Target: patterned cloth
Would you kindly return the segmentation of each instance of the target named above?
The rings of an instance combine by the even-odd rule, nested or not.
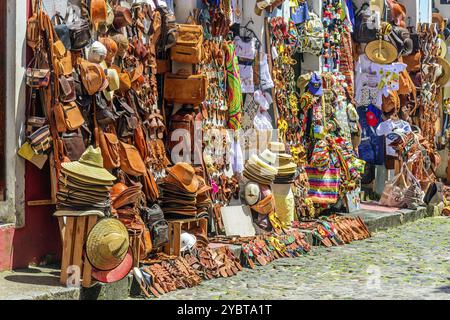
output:
[[[239,70],[238,59],[236,55],[235,50],[234,44],[230,44],[226,45],[226,54],[227,84],[227,94],[229,113],[229,120],[228,125],[230,129],[236,130],[240,129],[241,113],[242,108],[243,104],[243,98],[242,94],[240,74]]]

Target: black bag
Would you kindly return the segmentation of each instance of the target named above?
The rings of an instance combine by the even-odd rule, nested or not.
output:
[[[139,123],[137,118],[136,113],[129,105],[124,98],[119,98],[114,100],[114,104],[119,115],[118,123],[117,128],[117,133],[120,138],[124,138],[134,136],[135,131]]]
[[[114,106],[112,103],[110,103],[104,98],[102,93],[97,93],[95,98],[96,100],[96,117],[97,121],[100,125],[104,125],[104,126],[115,123],[118,117],[117,117]]]
[[[78,161],[86,149],[86,146],[84,142],[83,136],[81,132],[81,129],[77,129],[79,130],[69,133],[66,133],[68,132],[62,134],[62,139],[66,153],[67,157],[72,161]]]
[[[65,47],[68,51],[72,50],[72,46],[71,41],[69,28],[67,26],[64,19],[58,14],[56,14],[52,19],[52,21],[54,25],[54,29],[62,43],[63,43]]]
[[[358,43],[368,43],[374,40],[377,40],[377,34],[378,30],[374,27],[375,23],[375,17],[372,11],[366,9],[371,6],[367,3],[366,3],[361,6],[361,8],[356,14],[355,22],[355,26],[353,36],[354,41]]]
[[[169,226],[167,221],[165,220],[163,210],[156,204],[151,207],[152,208],[144,207],[141,211],[141,216],[147,227],[150,231],[152,240],[153,248],[155,249],[160,247],[169,242]]]
[[[70,7],[73,13],[73,17],[74,17],[72,21],[67,23],[67,26],[69,30],[72,50],[81,50],[90,44],[92,38],[91,36],[90,25],[88,21],[78,16],[75,22],[76,15],[74,10],[72,6]],[[68,13],[69,15],[69,10]]]
[[[393,26],[392,28],[392,32],[388,35],[388,41],[395,45],[398,51],[399,55],[404,56],[410,55],[413,52],[414,46],[413,40],[411,39],[411,35],[409,30],[408,29],[397,26]]]

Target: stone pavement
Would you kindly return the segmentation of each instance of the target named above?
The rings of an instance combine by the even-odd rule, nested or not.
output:
[[[377,299],[450,299],[450,219],[443,217],[436,217],[418,221],[385,231],[377,232],[372,238],[344,246],[328,248],[322,247],[314,247],[310,254],[296,259],[280,259],[265,267],[259,267],[255,270],[245,269],[235,277],[217,279],[203,282],[200,286],[190,289],[181,290],[165,295],[160,299],[238,299]]]

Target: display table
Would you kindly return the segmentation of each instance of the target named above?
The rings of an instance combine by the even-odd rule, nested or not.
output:
[[[98,215],[82,215],[74,216],[57,216],[59,225],[62,243],[62,255],[60,281],[62,285],[76,285],[80,284],[84,287],[90,287],[93,283],[91,274],[92,270],[92,267],[87,258],[83,247],[89,233],[96,223],[98,219]]]

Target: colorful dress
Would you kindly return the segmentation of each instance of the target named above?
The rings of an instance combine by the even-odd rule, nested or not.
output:
[[[236,56],[234,44],[231,43],[225,46],[226,50],[226,54],[227,84],[227,96],[229,112],[229,118],[228,125],[230,129],[236,130],[240,129],[241,116],[241,112],[243,104],[243,101],[240,76],[237,56]]]

